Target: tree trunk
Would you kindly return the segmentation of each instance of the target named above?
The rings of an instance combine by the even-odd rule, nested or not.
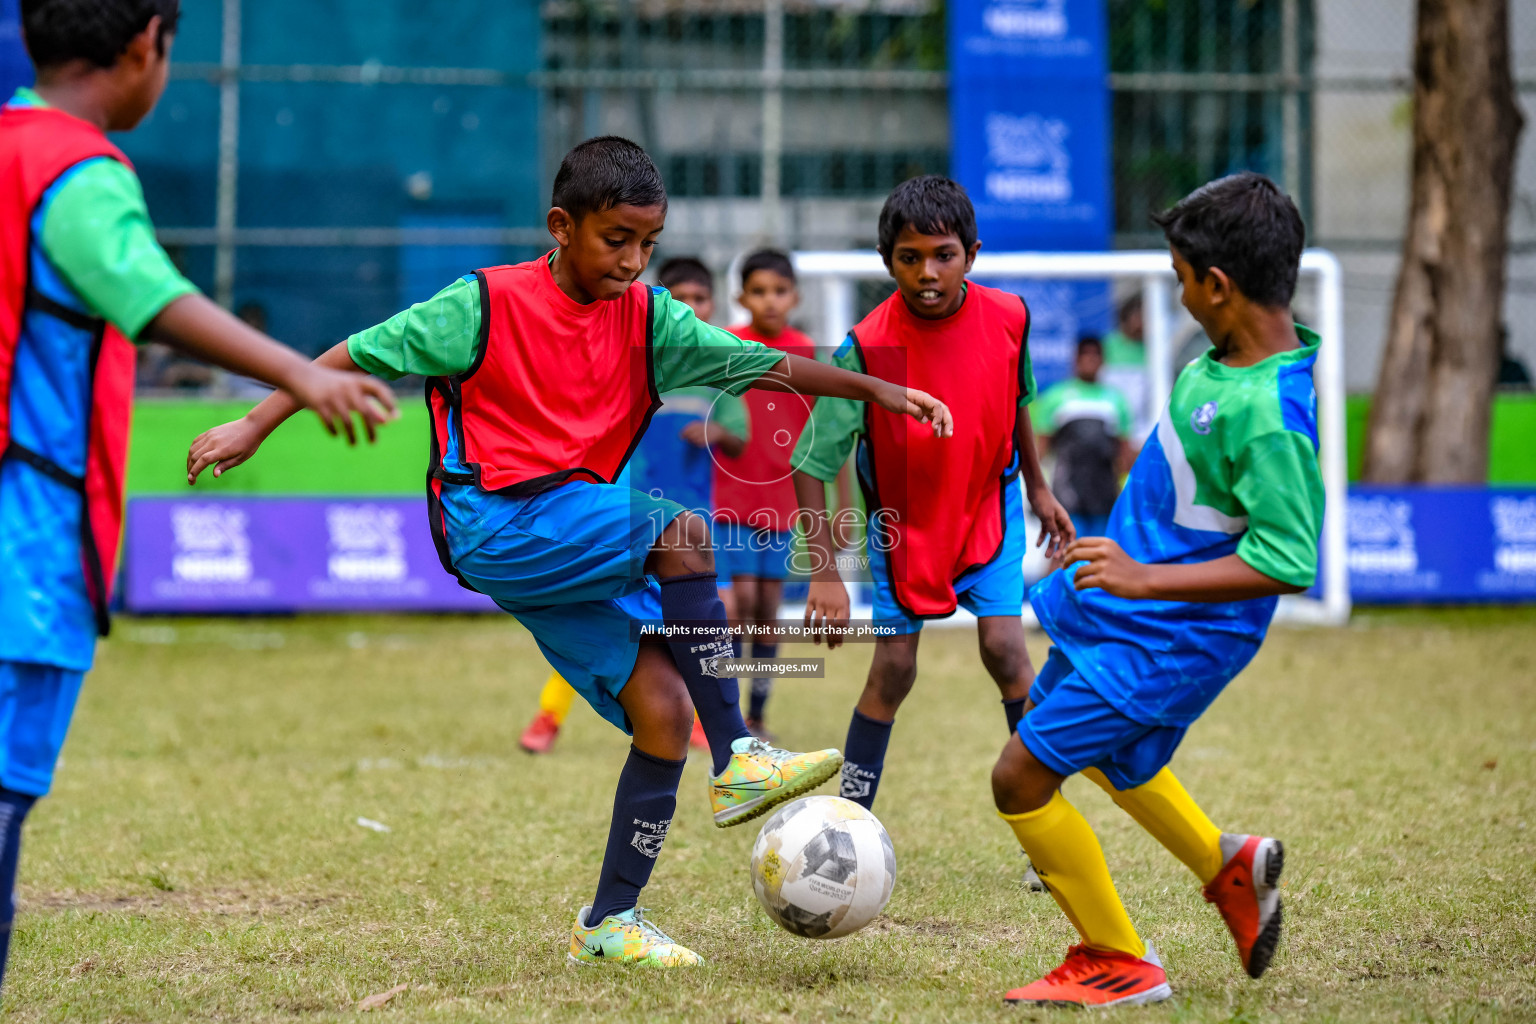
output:
[[[1371,482],[1480,482],[1487,477],[1490,407],[1500,355],[1499,331],[1506,277],[1507,226],[1517,141],[1523,123],[1511,77],[1508,0],[1418,0],[1414,74],[1412,189],[1408,225],[1385,350],[1372,411],[1364,475]]]

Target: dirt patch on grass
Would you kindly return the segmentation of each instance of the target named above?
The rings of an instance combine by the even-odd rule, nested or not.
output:
[[[332,894],[257,894],[235,889],[219,890],[156,891],[134,894],[110,894],[83,892],[63,892],[22,894],[18,900],[20,912],[26,914],[45,914],[69,912],[106,913],[146,916],[165,912],[237,916],[283,915],[313,909],[337,902],[342,897]]]

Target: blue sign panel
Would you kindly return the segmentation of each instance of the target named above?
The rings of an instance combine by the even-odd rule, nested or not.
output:
[[[1536,601],[1536,489],[1501,489],[1462,487],[1385,487],[1352,485],[1348,505],[1350,587],[1357,603],[1403,603]]]
[[[1106,80],[1103,9],[1099,0],[957,0],[949,5],[951,73],[952,172],[969,190],[977,210],[979,234],[991,251],[1106,248],[1111,235],[1109,172],[1109,99]]]
[[[31,85],[35,77],[22,38],[19,0],[0,0],[0,102],[8,100],[18,87]]]
[[[1104,71],[1104,6],[1101,0],[952,0],[948,7],[952,76],[990,77],[1001,76],[1067,76],[1103,79]],[[1032,71],[1027,64],[1047,65]]]

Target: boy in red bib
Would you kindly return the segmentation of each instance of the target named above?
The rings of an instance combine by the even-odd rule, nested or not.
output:
[[[912,179],[895,188],[879,216],[879,248],[899,290],[860,323],[834,355],[835,364],[892,380],[917,383],[964,411],[953,438],[937,446],[881,411],[834,399],[819,401],[794,456],[796,489],[804,509],[813,575],[805,613],[807,624],[847,622],[850,606],[829,539],[825,490],[858,442],[857,471],[866,498],[868,556],[875,589],[873,622],[897,634],[879,637],[866,686],[851,719],[840,794],[869,808],[875,800],[894,716],[916,679],[916,652],[923,619],[948,617],[961,605],[978,616],[981,659],[1001,690],[1008,729],[1016,727],[1034,677],[1021,620],[1025,591],[1021,564],[1028,542],[1022,502],[1026,494],[1053,555],[1074,537],[1070,520],[1043,480],[1026,406],[1036,391],[1028,349],[1029,312],[1019,296],[965,280],[979,248],[973,208],[962,187],[946,177],[931,175]]]
[[[4,966],[14,911],[12,900],[22,824],[34,801],[47,794],[85,674],[92,667],[97,637],[105,634],[119,544],[137,342],[152,337],[213,363],[277,385],[319,412],[331,430],[353,434],[350,415],[362,414],[369,435],[394,409],[383,385],[320,368],[237,320],[197,292],[157,243],[137,176],[105,132],[131,130],[150,112],[164,89],[179,11],[178,0],[27,0],[22,5],[25,40],[37,71],[35,88],[21,88],[0,111],[0,724],[0,975]]]
[[[800,510],[791,479],[791,455],[815,402],[805,396],[750,392],[744,396],[753,430],[740,456],[718,455],[715,461],[716,528],[717,549],[735,591],[739,620],[746,625],[772,627],[777,621],[793,540],[793,521]],[[788,324],[788,316],[800,301],[793,264],[784,252],[765,248],[749,255],[741,265],[741,303],[753,317],[749,324],[731,328],[733,333],[782,352],[815,358],[814,341]],[[773,682],[767,673],[752,677],[746,723],[755,735],[769,739],[764,713]],[[770,660],[777,656],[777,642],[753,637],[749,653],[754,662]]]
[[[588,140],[567,154],[556,176],[547,224],[559,248],[529,264],[483,269],[321,356],[324,365],[390,376],[424,374],[433,423],[428,499],[431,524],[445,568],[467,586],[489,596],[531,630],[550,664],[602,715],[634,738],[615,795],[607,847],[595,897],[575,918],[569,956],[579,963],[642,962],[672,967],[701,961],[642,916],[637,902],[669,830],[696,708],[713,756],[710,795],[717,827],[737,825],[827,781],[843,761],[836,749],[796,755],[751,738],[740,715],[736,681],[717,677],[715,664],[732,652],[706,520],[670,500],[615,484],[665,391],[711,385],[737,395],[748,388],[844,397],[931,420],[940,434],[950,430],[948,409],[922,392],[781,353],[700,322],[685,304],[639,282],[665,221],[667,199],[660,175],[640,146],[612,136]],[[198,437],[189,454],[189,475],[243,462],[291,411],[293,403],[274,395],[244,418]]]

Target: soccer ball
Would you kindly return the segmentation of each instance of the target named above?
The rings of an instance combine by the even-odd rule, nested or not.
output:
[[[791,933],[814,939],[829,939],[848,935],[868,924],[883,911],[892,893],[896,870],[893,846],[887,832],[872,813],[852,801],[832,796],[812,796],[788,803],[771,816],[761,830],[754,845],[751,866],[753,885],[757,898],[772,919]]]

